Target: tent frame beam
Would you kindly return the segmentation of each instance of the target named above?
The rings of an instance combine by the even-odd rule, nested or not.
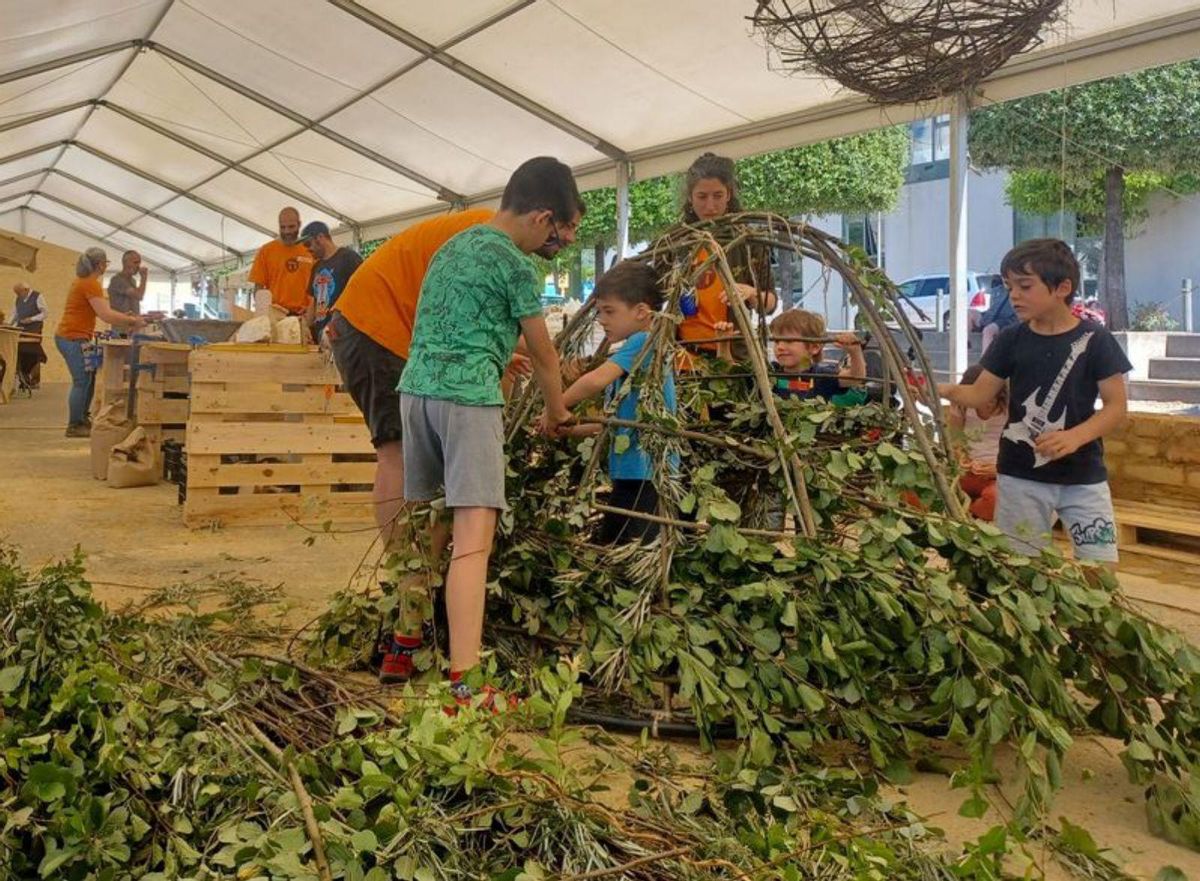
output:
[[[430,43],[352,0],[327,0],[330,4],[419,53],[422,57],[396,75],[401,75],[426,60],[431,60],[498,97],[583,142],[615,162],[627,159],[624,151],[574,122],[525,96],[447,53],[448,48],[485,30],[502,19],[526,7],[530,3],[519,3],[440,46]]]
[[[58,204],[100,223],[114,228],[106,234],[106,239],[119,232],[123,232],[132,237],[137,238],[155,247],[183,258],[198,266],[202,266],[204,261],[191,254],[143,233],[127,229],[117,222],[105,216],[84,208],[69,200],[38,190],[32,190],[24,195],[31,197],[35,196]]]
[[[235,170],[290,199],[320,210],[335,217],[350,229],[355,228],[355,220],[327,205],[323,205],[259,173],[239,166],[246,160],[231,160],[127,108],[104,99],[90,99],[50,110],[8,123],[0,127],[0,133],[33,124],[44,119],[74,111],[84,107],[98,107],[110,110],[130,120],[202,155],[222,165],[222,170],[189,187],[189,191],[206,183],[228,170]],[[141,206],[135,206],[147,216],[154,216],[154,210],[148,210]],[[188,231],[200,238],[207,238],[202,234]],[[210,239],[205,239],[212,243],[226,247]],[[57,170],[49,167],[43,171]]]
[[[99,100],[98,105],[185,147],[192,150],[221,165],[223,169],[191,188],[199,187],[227,171],[234,170],[279,193],[294,201],[320,210],[336,218],[348,226],[354,226],[355,220],[331,207],[275,181],[267,176],[243,166],[245,159],[237,160],[229,159],[189,138],[173,131],[124,106],[105,100]]]
[[[34,113],[0,125],[0,133],[11,131],[84,108],[94,106],[95,99],[86,99],[66,105]]]
[[[143,170],[139,169],[120,159],[104,151],[79,141],[72,141],[68,143],[82,150],[129,173],[133,174],[172,192],[177,196],[189,199],[204,207],[265,235],[269,238],[276,238],[277,232],[228,209],[211,202],[187,190]],[[4,160],[0,160],[1,166]]]
[[[92,60],[123,51],[140,47],[144,41],[137,39],[131,39],[59,57],[0,75],[0,85],[60,69],[78,63]]]
[[[220,248],[231,256],[238,258],[244,257],[243,253],[224,243],[169,217],[152,212],[146,212],[144,208],[120,195],[60,169],[47,166],[29,171],[0,181],[1,187],[32,177],[45,174],[61,177],[120,204],[143,213],[142,216],[150,217],[174,228],[188,235]],[[131,230],[132,235],[140,235],[135,231]],[[41,193],[41,189],[29,192]]]
[[[147,40],[147,46],[160,54],[269,109],[301,126],[301,132],[294,133],[291,137],[310,130],[434,192],[441,201],[454,202],[464,200],[464,196],[410,168],[399,163],[295,111],[233,79],[167,46]]]
[[[102,236],[34,207],[26,205],[20,206],[18,210],[38,215],[65,228],[69,229],[94,241],[103,243],[115,248],[124,250],[124,246],[114,241],[106,235]],[[162,266],[153,260],[148,260],[153,264],[160,265],[164,270],[175,271],[173,268]],[[204,264],[198,264],[197,268],[202,269]]]
[[[234,257],[240,258],[245,255],[236,249],[185,224],[153,211],[148,211],[142,206],[104,188],[57,168],[49,169],[52,174],[63,178],[127,207],[141,212],[140,217],[149,217],[172,227],[190,236],[222,249]],[[135,230],[130,229],[127,223],[123,229],[129,229],[130,234],[141,235]],[[130,224],[141,218],[135,218]]]

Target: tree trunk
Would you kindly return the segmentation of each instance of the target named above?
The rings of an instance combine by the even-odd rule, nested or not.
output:
[[[603,274],[606,269],[605,264],[606,245],[602,242],[597,242],[593,247],[594,258],[595,276],[596,281]]]
[[[1111,167],[1105,173],[1105,190],[1106,194],[1103,254],[1104,258],[1101,280],[1104,307],[1107,313],[1108,328],[1115,331],[1127,330],[1128,326],[1128,312],[1125,281],[1124,227],[1123,199],[1125,187],[1124,170],[1120,167]]]
[[[793,285],[794,267],[793,252],[786,249],[780,249],[776,252],[779,269],[780,298],[783,310],[789,310],[795,307]]]

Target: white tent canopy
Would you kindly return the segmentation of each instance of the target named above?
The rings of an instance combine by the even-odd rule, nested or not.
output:
[[[702,147],[739,156],[844,135],[927,114],[934,108],[879,108],[825,80],[782,73],[747,22],[754,0],[455,0],[449,4],[396,0],[0,0],[0,226],[73,247],[137,248],[159,270],[176,271],[248,256],[274,233],[278,208],[293,203],[306,221],[321,219],[342,232],[374,238],[448,206],[493,201],[513,168],[531,155],[554,154],[576,168],[585,187],[613,183],[618,165],[641,178],[683,168]],[[1016,58],[987,82],[980,100],[1000,100],[1144,67],[1200,56],[1200,0],[1073,0],[1043,46]]]

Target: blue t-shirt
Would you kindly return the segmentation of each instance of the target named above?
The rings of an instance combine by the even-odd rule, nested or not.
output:
[[[653,472],[653,465],[649,455],[640,446],[637,429],[623,427],[614,429],[609,458],[609,477],[614,480],[650,480]],[[627,338],[621,348],[610,356],[609,360],[622,369],[622,377],[608,386],[605,395],[606,403],[611,402],[633,369],[649,339],[645,331],[634,334]],[[636,421],[640,394],[638,388],[634,388],[620,401],[615,416],[619,419]],[[664,401],[668,410],[674,414],[677,405],[673,373],[669,365],[665,373]],[[617,437],[629,437],[629,447],[622,453],[616,452]],[[643,371],[648,364],[648,357],[638,368]]]

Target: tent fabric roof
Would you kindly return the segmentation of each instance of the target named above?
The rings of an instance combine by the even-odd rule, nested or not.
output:
[[[0,42],[0,225],[73,246],[136,247],[158,270],[177,271],[248,256],[274,233],[278,208],[294,203],[305,221],[319,219],[344,232],[383,235],[421,216],[496,198],[512,169],[529,156],[552,154],[572,165],[586,186],[612,184],[619,163],[641,178],[683,168],[702,147],[742,155],[843,135],[928,114],[932,107],[879,108],[823,79],[782,73],[746,21],[754,0],[457,0],[453,3],[399,3],[394,0],[0,0],[5,26]],[[999,100],[1123,71],[1200,56],[1200,0],[1074,0],[1043,46],[1012,61],[983,86],[984,100]]]

